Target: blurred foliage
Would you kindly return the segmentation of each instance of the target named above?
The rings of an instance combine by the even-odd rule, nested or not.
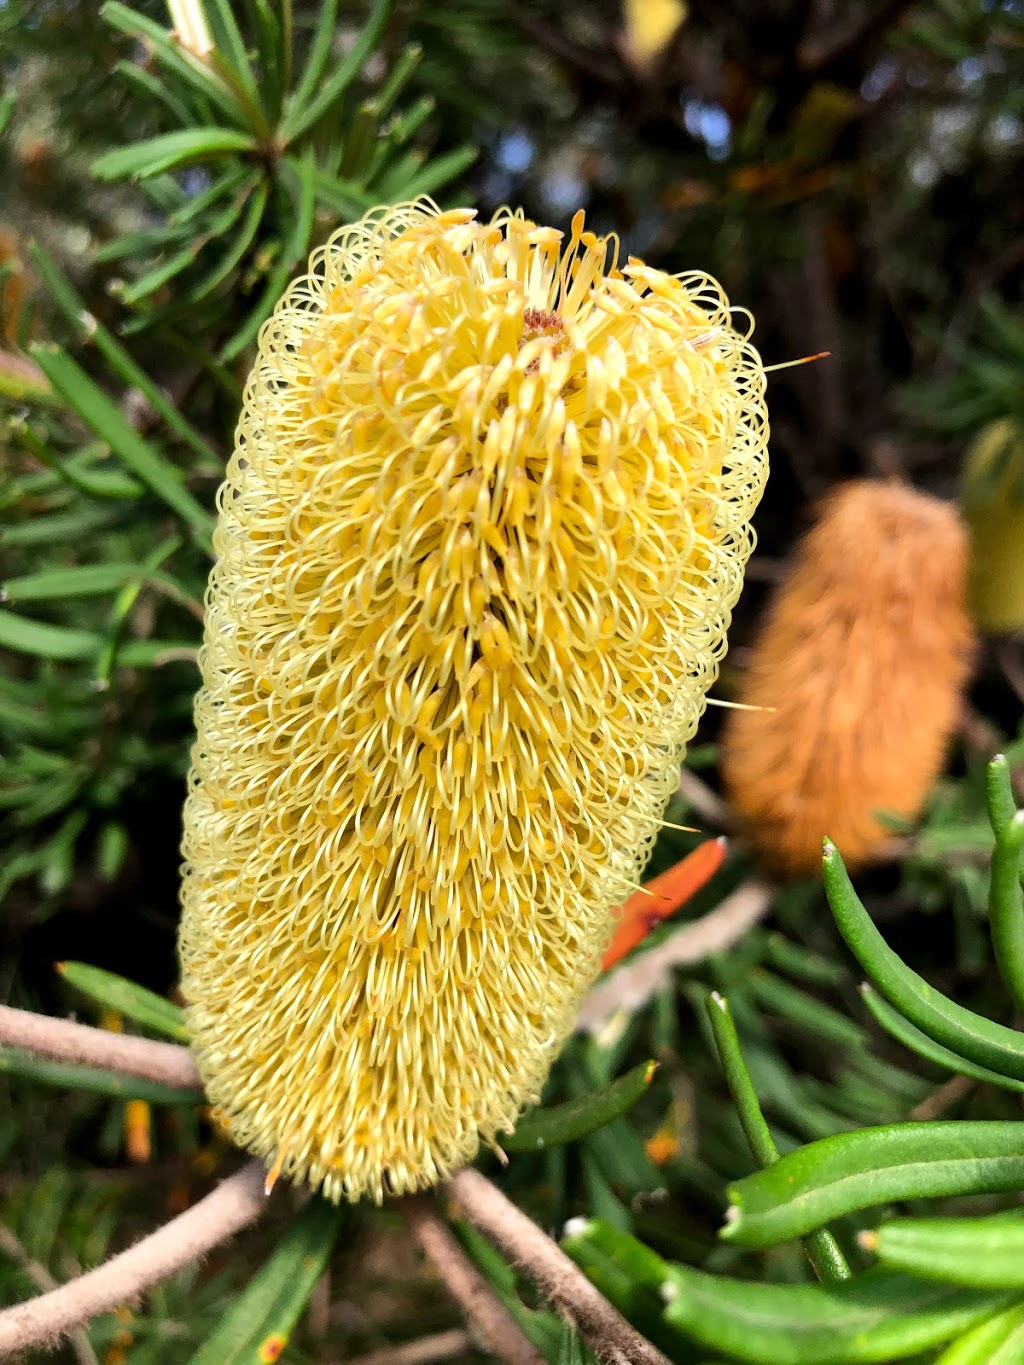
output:
[[[174,989],[177,845],[213,506],[258,326],[311,247],[370,205],[426,192],[488,212],[509,201],[560,227],[583,205],[590,225],[664,269],[706,268],[753,314],[768,363],[829,350],[831,358],[772,377],[773,474],[758,520],[761,549],[733,631],[735,662],[810,499],[851,474],[899,474],[951,496],[966,445],[993,420],[1024,422],[1024,8],[1015,0],[776,0],[760,5],[692,0],[654,23],[642,6],[610,0],[375,0],[371,3],[206,0],[210,52],[182,45],[161,0],[98,7],[80,0],[8,0],[0,6],[0,492],[0,999],[24,1007],[95,1013],[52,962],[80,958],[167,993]],[[546,1228],[581,1214],[605,1227],[581,1259],[598,1283],[642,1244],[672,1272],[638,1261],[626,1313],[677,1361],[706,1361],[680,1308],[666,1326],[657,1275],[695,1294],[694,1273],[807,1289],[813,1277],[798,1240],[755,1249],[718,1237],[730,1193],[754,1164],[704,1009],[709,989],[727,995],[744,1062],[779,1153],[909,1117],[1016,1120],[1018,1096],[909,1052],[866,1005],[817,883],[793,882],[775,889],[773,925],[663,987],[646,1007],[568,1045],[544,1101],[580,1105],[651,1056],[662,1066],[629,1111],[569,1142],[513,1156],[503,1185]],[[10,1302],[78,1272],[195,1198],[230,1158],[202,1114],[180,1105],[131,1111],[121,1098],[42,1087],[10,1067],[0,1072],[0,1298]],[[964,1008],[1010,1023],[990,944],[986,760],[1002,747],[1019,781],[1024,660],[1014,641],[985,647],[957,751],[918,828],[893,830],[893,857],[857,884],[892,947]],[[302,1316],[282,1359],[315,1362],[393,1346],[456,1322],[389,1211],[356,1209],[343,1237],[322,1246],[336,1290]],[[287,1213],[149,1297],[143,1310],[91,1326],[89,1350],[106,1361],[188,1361],[287,1243]],[[467,1226],[463,1242],[549,1361],[589,1358],[521,1278]],[[998,1211],[1014,1194],[885,1199],[904,1215]],[[832,1230],[858,1275],[873,1259],[857,1235],[878,1225],[878,1209],[845,1211]],[[687,907],[688,917],[711,910],[752,871],[741,849]],[[662,871],[694,846],[694,836],[666,829],[650,870]],[[689,767],[714,782],[714,717]],[[1017,1320],[991,1311],[985,1344],[1010,1338]],[[680,825],[706,818],[680,796],[667,815]],[[914,1254],[911,1226],[886,1256]]]

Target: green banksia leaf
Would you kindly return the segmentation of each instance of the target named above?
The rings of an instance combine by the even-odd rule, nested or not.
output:
[[[578,214],[566,251],[559,233],[505,212],[488,224],[417,202],[336,232],[264,325],[220,505],[184,846],[187,862],[181,947],[187,1022],[209,1096],[235,1140],[293,1178],[306,1178],[333,1199],[425,1187],[507,1133],[540,1087],[598,970],[615,911],[645,863],[718,662],[752,539],[748,523],[765,478],[764,370],[716,283],[703,275],[668,276],[633,259],[621,269]]]

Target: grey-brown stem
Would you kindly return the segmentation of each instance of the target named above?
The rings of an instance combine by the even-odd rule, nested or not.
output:
[[[489,1352],[508,1365],[544,1365],[544,1359],[529,1341],[448,1228],[437,1214],[429,1198],[420,1196],[404,1199],[398,1207],[417,1241],[434,1266],[449,1292],[462,1309]]]
[[[188,1050],[176,1044],[153,1041],[0,1005],[0,1043],[21,1048],[46,1057],[63,1061],[117,1070],[179,1088],[201,1090],[199,1074]]]
[[[267,1202],[263,1190],[265,1170],[260,1161],[251,1161],[192,1207],[131,1247],[99,1266],[56,1289],[0,1313],[0,1360],[17,1352],[54,1346],[74,1328],[125,1303],[136,1303],[144,1292],[255,1221]]]
[[[467,1168],[452,1177],[447,1186],[460,1211],[530,1277],[563,1318],[573,1324],[600,1360],[616,1365],[672,1365],[658,1349],[631,1326],[582,1273],[573,1261],[538,1227],[481,1174]]]

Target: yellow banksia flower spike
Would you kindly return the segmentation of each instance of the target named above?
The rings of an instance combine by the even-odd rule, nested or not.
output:
[[[579,213],[569,238],[504,210],[488,223],[423,201],[378,212],[334,234],[263,327],[219,508],[184,841],[183,987],[195,1053],[211,1102],[232,1138],[288,1178],[307,1180],[335,1201],[426,1187],[496,1142],[537,1095],[600,963],[615,914],[645,863],[716,669],[752,540],[749,521],[766,477],[764,371],[718,284],[702,275],[669,276],[634,259],[617,268],[614,242],[586,231]]]

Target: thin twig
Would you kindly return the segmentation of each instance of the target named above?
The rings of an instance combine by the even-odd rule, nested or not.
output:
[[[577,1029],[597,1033],[612,1014],[619,1009],[636,1010],[643,1006],[665,982],[673,966],[691,964],[730,947],[768,911],[775,888],[767,882],[752,877],[702,918],[680,928],[656,947],[641,953],[633,960],[604,977],[584,999],[577,1018]]]
[[[909,1111],[908,1119],[916,1121],[934,1120],[968,1095],[977,1083],[971,1078],[960,1075],[954,1075],[927,1096]]]
[[[543,1358],[532,1345],[436,1212],[431,1201],[424,1196],[402,1200],[399,1209],[417,1241],[434,1266],[449,1292],[462,1309],[489,1352],[508,1365],[544,1365]]]
[[[10,1228],[0,1222],[0,1250],[18,1265],[28,1279],[43,1293],[58,1290],[59,1284],[42,1264],[31,1257]],[[69,1345],[79,1365],[100,1365],[85,1330],[76,1328],[68,1333]]]
[[[180,1045],[153,1041],[0,1005],[0,1043],[25,1049],[36,1054],[63,1061],[117,1070],[183,1089],[202,1089],[199,1074],[188,1050]]]
[[[679,783],[677,792],[702,819],[710,825],[721,830],[729,831],[734,823],[732,815],[727,803],[694,773],[689,769],[683,767],[680,771]]]
[[[622,1317],[562,1250],[488,1180],[473,1169],[464,1169],[451,1178],[447,1186],[460,1211],[510,1258],[528,1274],[559,1314],[576,1328],[600,1360],[621,1365],[670,1365],[665,1356]]]
[[[0,1360],[18,1351],[55,1346],[64,1335],[95,1317],[126,1303],[136,1303],[144,1292],[192,1262],[254,1221],[265,1207],[264,1185],[265,1169],[261,1161],[252,1161],[191,1208],[125,1251],[117,1254],[99,1267],[39,1297],[0,1312]]]
[[[350,1360],[347,1365],[430,1365],[434,1362],[465,1353],[472,1349],[472,1343],[468,1333],[462,1329],[452,1329],[447,1331],[432,1334],[401,1346],[388,1347]]]

